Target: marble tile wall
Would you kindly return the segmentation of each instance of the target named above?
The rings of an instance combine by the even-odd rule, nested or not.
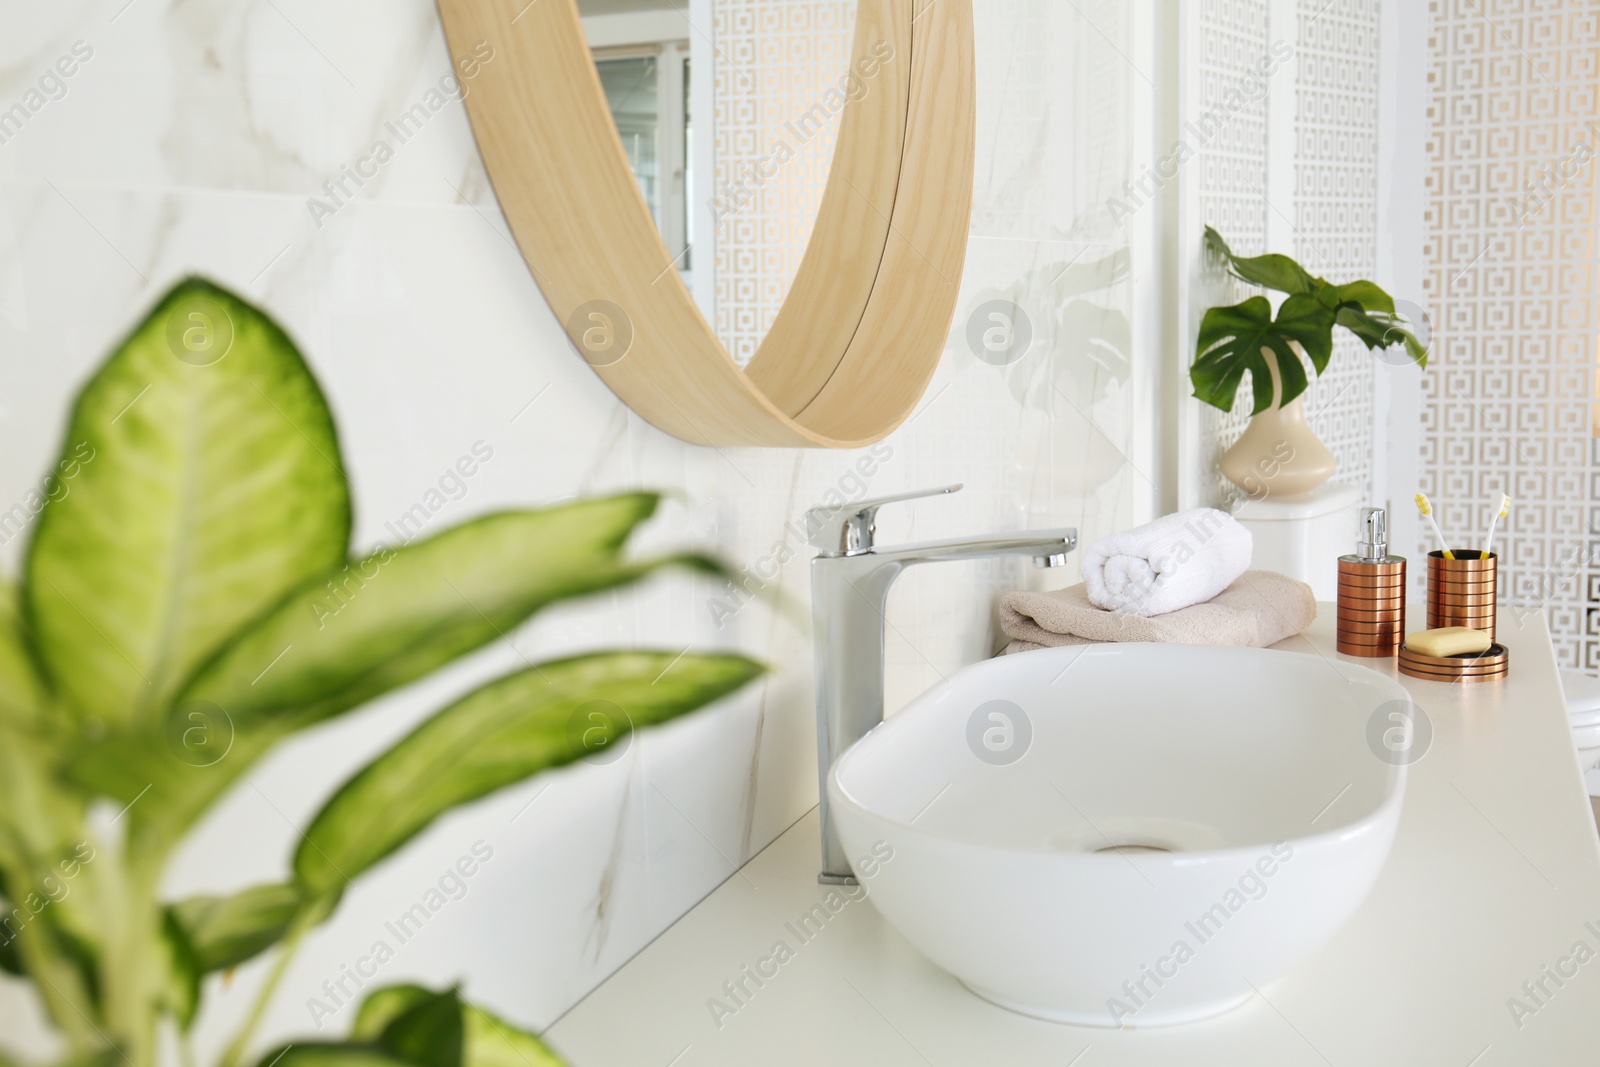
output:
[[[495,456],[436,522],[452,524],[489,510],[642,486],[675,492],[643,542],[710,545],[741,567],[793,556],[770,583],[805,614],[807,550],[786,536],[785,525],[833,488],[852,497],[962,480],[960,496],[884,512],[884,540],[1075,524],[1088,539],[1148,518],[1152,488],[1134,464],[1144,340],[1130,324],[1133,286],[1149,267],[1140,248],[1096,213],[1130,172],[1142,121],[1130,101],[1135,70],[1104,47],[1131,52],[1132,5],[1108,1],[988,0],[978,6],[979,161],[972,250],[950,347],[918,415],[872,454],[698,449],[664,436],[622,407],[573,352],[510,242],[458,100],[438,97],[450,62],[429,0],[66,0],[51,4],[0,1],[0,110],[22,100],[60,55],[91,50],[57,99],[46,98],[0,146],[0,501],[20,500],[52,460],[70,397],[125,329],[178,277],[200,271],[266,307],[302,346],[337,414],[357,503],[357,544],[368,546],[478,440]],[[560,771],[447,817],[358,886],[297,959],[261,1033],[261,1044],[316,1032],[305,1001],[479,838],[496,853],[463,902],[441,914],[376,980],[462,981],[466,995],[536,1029],[547,1025],[816,802],[810,647],[805,623],[754,604],[717,623],[709,606],[724,590],[680,576],[553,613],[428,680],[283,746],[197,828],[169,874],[169,894],[227,890],[282,876],[301,826],[341,779],[455,694],[529,659],[608,644],[741,649],[775,666],[766,683],[712,710],[641,738],[616,764]],[[1014,563],[911,573],[890,602],[890,706],[995,648],[994,595],[1038,577]],[[1031,349],[1003,368],[974,356],[967,320],[994,297],[1013,299],[1035,322]],[[201,1063],[210,1062],[264,978],[261,960],[209,985],[197,1033]],[[23,986],[0,978],[0,1046],[30,1048],[43,1040]],[[384,139],[393,156],[349,196],[329,189]],[[421,102],[430,116],[401,140],[387,126]],[[0,550],[0,568],[14,575],[20,538]]]

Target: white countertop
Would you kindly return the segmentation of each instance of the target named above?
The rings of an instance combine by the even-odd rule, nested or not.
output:
[[[879,917],[868,899],[850,903],[805,943],[785,925],[819,903],[817,814],[814,809],[555,1024],[545,1037],[577,1067],[677,1067],[815,1065],[898,1067],[1173,1065],[1394,1067],[1576,1067],[1600,1064],[1600,842],[1582,784],[1544,619],[1502,612],[1498,639],[1511,650],[1511,674],[1503,681],[1454,686],[1399,676],[1392,660],[1353,660],[1333,653],[1333,605],[1325,605],[1309,631],[1279,646],[1395,673],[1432,721],[1432,745],[1411,770],[1400,829],[1390,858],[1372,894],[1343,932],[1306,964],[1239,1009],[1210,1021],[1175,1028],[1119,1031],[1068,1027],[1016,1015],[979,999],[925,959]],[[795,954],[733,1014],[715,1018],[708,1002],[746,966],[769,954],[781,939]],[[1537,1003],[1522,989],[1547,967],[1578,971]],[[1581,940],[1595,958],[1562,965]],[[1507,1000],[1515,996],[1535,1011],[1516,1021]]]

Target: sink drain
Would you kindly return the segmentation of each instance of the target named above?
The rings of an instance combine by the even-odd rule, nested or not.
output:
[[[1039,843],[1051,851],[1083,855],[1106,853],[1128,856],[1145,856],[1192,852],[1221,847],[1225,841],[1217,831],[1207,825],[1181,820],[1149,816],[1121,817],[1106,815],[1081,824],[1053,828]]]
[[[1093,850],[1095,854],[1111,854],[1134,855],[1157,853],[1171,853],[1172,849],[1160,845],[1137,843],[1124,843],[1126,844],[1110,845]]]

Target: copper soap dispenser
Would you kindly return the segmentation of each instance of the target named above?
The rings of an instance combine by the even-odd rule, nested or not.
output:
[[[1341,556],[1338,561],[1336,648],[1342,654],[1371,658],[1396,656],[1404,640],[1406,576],[1406,559],[1388,554],[1387,517],[1384,509],[1369,507],[1360,512],[1360,532],[1356,554]]]

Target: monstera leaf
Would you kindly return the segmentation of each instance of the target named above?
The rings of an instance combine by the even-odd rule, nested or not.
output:
[[[1428,358],[1428,348],[1418,337],[1410,321],[1391,311],[1365,311],[1346,304],[1337,313],[1336,322],[1350,331],[1371,350],[1385,349],[1398,344],[1403,345],[1409,357],[1422,369],[1426,369]]]
[[[1207,226],[1204,232],[1204,240],[1207,246],[1225,260],[1230,272],[1243,281],[1266,288],[1292,294],[1312,292],[1318,280],[1311,275],[1294,260],[1281,254],[1269,254],[1253,257],[1241,257],[1234,254],[1221,236],[1214,228]]]
[[[1190,373],[1197,398],[1229,411],[1245,371],[1251,371],[1255,403],[1251,414],[1258,414],[1274,404],[1273,378],[1264,351],[1275,357],[1281,384],[1280,404],[1288,404],[1305,390],[1308,380],[1302,363],[1292,344],[1299,343],[1320,373],[1325,368],[1332,351],[1331,328],[1335,314],[1308,295],[1298,294],[1287,298],[1275,319],[1266,297],[1253,297],[1236,306],[1209,309],[1201,322],[1198,347],[1201,352]]]
[[[1253,414],[1259,414],[1276,403],[1287,404],[1304,392],[1308,380],[1297,347],[1310,359],[1318,376],[1325,371],[1332,354],[1334,326],[1345,326],[1371,350],[1401,344],[1412,359],[1425,368],[1427,352],[1404,317],[1397,314],[1392,297],[1374,283],[1363,279],[1339,285],[1312,275],[1292,259],[1277,253],[1245,258],[1234,255],[1220,234],[1209,226],[1205,230],[1205,245],[1225,261],[1231,273],[1241,280],[1288,294],[1274,317],[1269,301],[1257,295],[1235,306],[1210,308],[1202,318],[1191,376],[1195,397],[1224,411],[1232,411],[1245,372],[1252,374]],[[1276,365],[1280,395],[1274,396],[1272,360]]]

